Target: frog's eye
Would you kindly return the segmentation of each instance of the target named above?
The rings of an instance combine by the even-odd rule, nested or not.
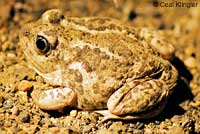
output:
[[[41,52],[46,54],[50,49],[51,47],[48,41],[45,37],[41,36],[37,36],[36,42],[36,46]]]

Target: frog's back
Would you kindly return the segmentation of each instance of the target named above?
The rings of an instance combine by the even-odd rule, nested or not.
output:
[[[73,18],[68,18],[67,21],[68,27],[72,28],[75,32],[82,32],[83,38],[80,38],[91,44],[95,45],[100,48],[106,48],[115,53],[122,53],[121,51],[131,52],[134,56],[134,57],[137,56],[146,55],[150,54],[158,56],[158,52],[151,48],[151,46],[147,43],[145,39],[141,39],[140,35],[141,29],[128,26],[120,21],[111,18],[103,17],[95,17],[75,18],[71,17]]]
[[[163,59],[159,57],[157,52],[150,47],[150,45],[143,41],[138,37],[137,29],[127,27],[122,24],[118,23],[118,21],[108,18],[85,18],[79,19],[73,18],[69,18],[69,24],[70,30],[66,32],[70,32],[75,33],[80,36],[76,37],[73,37],[71,41],[70,45],[73,49],[69,51],[78,51],[77,59],[83,61],[89,65],[91,69],[96,71],[102,74],[104,69],[110,75],[114,77],[118,76],[119,77],[127,77],[128,75],[132,77],[138,78],[155,69],[157,69],[156,67],[159,62]]]

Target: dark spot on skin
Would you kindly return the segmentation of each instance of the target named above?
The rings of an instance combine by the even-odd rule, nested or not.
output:
[[[126,102],[132,99],[132,95],[131,92],[127,94],[125,98],[127,99],[124,99],[124,102]]]
[[[91,103],[88,99],[84,98],[83,99],[84,104],[82,105],[83,107],[84,108],[92,105],[89,103]]]
[[[52,49],[56,49],[56,48],[59,43],[58,39],[57,37],[55,41],[52,45]]]
[[[55,98],[60,98],[58,97],[63,95],[59,92],[60,93],[56,94]]]
[[[132,52],[128,50],[119,50],[118,52],[119,56],[124,56],[128,57],[132,56]]]
[[[152,67],[155,65],[154,61],[150,61],[149,64],[149,66],[153,66]]]
[[[53,99],[54,98],[54,94],[53,91],[50,91],[50,95]]]
[[[49,22],[53,24],[59,23],[63,18],[64,20],[64,15],[60,14],[54,14],[56,13],[52,14],[47,18],[49,18]]]
[[[114,24],[111,24],[107,27],[112,30],[117,30],[122,31],[122,28]]]
[[[80,95],[84,94],[84,90],[83,87],[79,87],[78,90],[79,94],[82,94]]]
[[[97,54],[100,54],[101,52],[99,48],[94,48],[94,52]]]
[[[85,36],[87,34],[84,32],[82,32],[82,36]]]
[[[104,102],[100,102],[98,107],[102,108],[101,109],[106,107],[106,104],[108,103]]]
[[[84,68],[87,72],[91,72],[92,70],[92,68],[91,68],[89,63],[87,62],[85,62],[83,66],[84,66]]]
[[[99,94],[99,90],[100,92],[99,88],[100,88],[98,83],[94,83],[96,84],[93,84],[93,86],[94,92],[93,90],[94,94]]]
[[[150,90],[146,90],[145,89],[144,94],[149,95],[150,94],[149,91]]]
[[[151,83],[146,83],[146,88],[150,89],[154,88],[153,87]]]
[[[165,27],[166,27],[164,23],[161,23],[160,26],[159,24],[157,28],[161,30],[165,29]]]
[[[97,20],[100,25],[105,23],[107,21],[104,19],[99,19]]]
[[[91,24],[89,24],[88,27],[89,31],[90,30],[94,29],[93,25]]]
[[[23,35],[28,37],[30,34],[30,32],[26,29],[25,29],[22,31]]]
[[[73,72],[75,73],[74,76],[74,80],[77,82],[82,83],[83,77],[82,79],[82,74],[78,71]]]
[[[154,81],[156,86],[162,89],[163,85],[163,83],[159,81]]]
[[[95,28],[95,30],[99,31],[103,31],[107,29],[107,27],[103,26],[101,27]]]
[[[139,69],[139,72],[144,72],[145,68],[144,69],[143,67]]]
[[[172,70],[172,66],[171,65],[167,67],[169,67],[169,70]]]
[[[95,19],[91,19],[88,21],[94,23],[95,21],[105,23],[106,21],[110,21],[110,19],[108,18],[100,18],[102,19],[98,18],[93,18]]]

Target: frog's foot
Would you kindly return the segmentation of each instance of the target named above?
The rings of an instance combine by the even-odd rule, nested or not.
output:
[[[35,89],[31,94],[32,97],[34,102],[42,109],[47,110],[58,110],[63,108],[67,106],[72,106],[74,104],[76,96],[75,92],[70,88],[66,87],[64,88],[55,88],[47,90],[43,90]]]
[[[112,94],[109,99],[107,103],[108,110],[113,114],[118,116],[131,115],[137,115],[134,117],[139,119],[145,118],[151,118],[157,115],[162,111],[169,96],[169,88],[164,81],[155,79],[146,79],[144,82],[144,79],[139,79],[137,80],[129,81],[119,89]]]
[[[115,119],[118,120],[132,120],[145,119],[149,119],[149,118],[157,116],[160,112],[161,111],[163,110],[166,104],[166,101],[164,101],[162,102],[152,109],[149,110],[145,112],[137,113],[133,114],[135,113],[128,115],[123,115],[121,116],[113,114],[108,110],[99,110],[93,111],[102,115],[103,115],[103,120],[102,118],[101,122],[105,122],[105,121],[114,119],[115,121]]]
[[[93,111],[102,115],[103,115],[103,120],[102,118],[101,122],[104,122],[111,119],[128,120],[140,119],[134,116],[128,116],[130,115],[124,116],[120,116],[112,114],[109,110],[96,110],[98,111]]]

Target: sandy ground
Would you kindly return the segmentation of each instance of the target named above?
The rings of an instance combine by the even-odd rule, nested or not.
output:
[[[118,3],[118,8],[115,7],[112,1],[108,0],[56,0],[52,1],[44,0],[36,0],[32,1],[20,0],[1,0],[0,3],[0,133],[14,134],[45,133],[59,133],[63,134],[72,133],[99,133],[97,134],[134,133],[138,134],[147,133],[156,133],[160,134],[168,133],[191,134],[200,133],[200,52],[200,2],[196,1],[198,7],[189,8],[183,7],[156,7],[149,1],[128,0],[124,2]],[[172,62],[179,72],[179,78],[176,89],[163,112],[157,117],[147,120],[128,121],[112,120],[102,123],[100,122],[102,118],[99,114],[92,112],[84,111],[80,111],[76,109],[66,109],[61,112],[57,111],[52,111],[48,112],[40,109],[34,104],[30,95],[31,90],[26,92],[18,90],[24,88],[19,86],[25,83],[31,84],[27,86],[33,86],[32,90],[37,87],[41,88],[45,86],[42,78],[33,71],[28,68],[19,44],[19,32],[25,23],[37,20],[43,11],[53,8],[59,8],[65,11],[66,16],[107,16],[119,19],[130,23],[131,25],[139,27],[149,27],[165,31],[168,39],[173,40],[176,50],[176,56]],[[182,0],[183,3],[188,1]]]

